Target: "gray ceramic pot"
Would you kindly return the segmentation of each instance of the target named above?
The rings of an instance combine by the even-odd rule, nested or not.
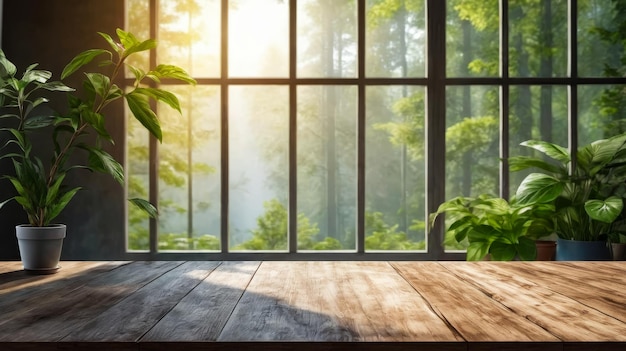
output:
[[[21,259],[25,270],[32,273],[39,274],[46,274],[55,273],[59,268],[59,262],[61,254],[63,241],[66,235],[66,225],[62,224],[49,225],[51,226],[40,227],[25,225],[20,225],[16,226],[16,231]]]

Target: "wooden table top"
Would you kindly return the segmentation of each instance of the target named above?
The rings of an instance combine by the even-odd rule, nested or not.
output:
[[[26,275],[19,262],[0,262],[0,350],[90,349],[117,350],[291,350],[599,350],[626,350],[626,262],[278,262],[159,261],[155,262],[62,262],[62,268],[57,274],[42,276]]]

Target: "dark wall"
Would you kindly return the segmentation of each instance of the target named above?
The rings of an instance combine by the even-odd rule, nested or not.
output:
[[[9,59],[16,64],[20,72],[32,63],[40,63],[39,68],[52,71],[54,78],[59,79],[63,68],[73,56],[89,48],[109,48],[108,44],[96,32],[105,32],[114,35],[115,29],[124,27],[124,0],[5,0],[3,10],[2,48]],[[126,203],[124,189],[108,176],[77,169],[68,175],[71,184],[84,187],[55,222],[67,224],[68,229],[63,251],[62,259],[119,259],[123,257],[125,242],[125,213]],[[13,203],[0,211],[0,259],[19,259],[14,230],[15,224],[26,223],[26,218],[17,204]],[[119,161],[123,163],[124,127],[123,106],[119,104],[106,110],[107,126],[116,143],[107,150]],[[60,112],[65,108],[65,96],[59,95],[48,105]],[[9,183],[0,179],[0,193],[4,199],[13,193]],[[40,135],[37,146],[42,149],[51,148],[48,135]],[[76,74],[64,83],[76,88],[80,87],[81,74]],[[0,175],[12,170],[6,163],[0,163]]]

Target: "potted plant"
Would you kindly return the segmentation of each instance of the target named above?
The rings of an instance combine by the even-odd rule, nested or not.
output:
[[[516,192],[517,199],[521,204],[549,203],[554,205],[555,232],[557,236],[557,260],[604,260],[610,258],[607,246],[607,238],[609,234],[619,230],[624,223],[623,209],[626,190],[626,133],[611,138],[599,140],[578,149],[574,163],[567,149],[555,144],[543,141],[527,141],[521,144],[540,152],[541,156],[521,156],[509,158],[509,162],[512,172],[530,168],[539,168],[543,173],[530,173],[522,182]]]
[[[156,42],[150,39],[141,42],[131,33],[117,29],[118,42],[106,33],[98,33],[111,45],[112,51],[104,49],[93,49],[82,52],[72,59],[62,72],[61,79],[68,77],[98,57],[105,56],[99,65],[104,72],[85,72],[82,96],[61,82],[51,80],[51,72],[36,69],[37,64],[30,65],[24,72],[21,78],[17,78],[17,68],[1,53],[0,58],[0,96],[6,112],[2,117],[13,121],[12,125],[2,129],[10,138],[2,146],[8,151],[1,157],[11,159],[15,173],[5,176],[12,184],[17,194],[0,204],[0,207],[13,199],[26,211],[29,224],[15,227],[24,269],[39,273],[51,273],[58,269],[62,241],[65,236],[65,225],[52,222],[63,210],[81,188],[77,187],[68,188],[65,179],[68,172],[75,169],[83,169],[110,174],[119,184],[124,185],[124,168],[103,147],[104,142],[114,143],[105,126],[105,107],[114,101],[124,98],[132,115],[154,136],[160,141],[162,137],[159,119],[148,103],[150,98],[163,102],[180,113],[179,101],[175,95],[167,91],[144,84],[148,80],[158,83],[162,78],[171,78],[192,84],[196,83],[183,69],[170,65],[160,65],[150,71],[128,65],[126,60],[137,53],[155,48]],[[48,102],[47,98],[38,94],[46,91],[61,92],[67,95],[68,110],[62,114],[40,113],[42,104]],[[36,129],[38,139],[49,133],[53,159],[45,165],[34,151],[31,139]],[[126,67],[134,74],[135,81],[131,89],[124,90],[116,85],[115,81]],[[156,217],[156,208],[142,198],[129,200],[151,215]],[[87,153],[87,158],[84,163],[71,155],[78,151]],[[94,133],[96,138],[86,138],[87,133]]]
[[[611,245],[611,256],[613,260],[622,260],[626,259],[626,235],[615,232],[609,234],[609,241]]]
[[[512,260],[517,258],[523,260],[535,260],[537,253],[535,239],[544,236],[552,230],[552,223],[549,217],[553,210],[552,204],[536,204],[520,205],[513,200],[510,202],[502,198],[484,194],[477,197],[456,197],[441,204],[436,212],[430,215],[430,221],[432,225],[438,216],[445,213],[446,217],[446,235],[453,236],[456,241],[460,243],[466,240],[470,244],[467,248],[467,261],[482,260],[488,257],[493,260]]]

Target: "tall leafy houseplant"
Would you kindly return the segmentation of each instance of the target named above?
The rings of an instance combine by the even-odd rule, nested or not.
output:
[[[107,41],[112,50],[100,49],[91,49],[78,54],[63,70],[61,79],[65,79],[96,59],[102,57],[98,64],[102,72],[84,72],[82,95],[59,81],[50,81],[52,74],[48,71],[36,69],[36,63],[26,69],[21,78],[17,78],[17,68],[1,53],[0,58],[0,94],[3,105],[9,112],[1,116],[12,120],[14,124],[3,129],[10,137],[2,146],[8,150],[2,157],[11,159],[15,170],[14,175],[6,175],[18,194],[0,204],[14,200],[22,206],[32,227],[48,227],[70,202],[81,187],[67,187],[65,181],[67,173],[71,170],[81,168],[111,175],[119,184],[124,185],[124,168],[103,147],[106,142],[113,144],[113,140],[105,126],[105,111],[107,106],[116,100],[124,99],[132,115],[154,136],[161,142],[162,136],[160,124],[155,111],[150,107],[149,100],[154,99],[163,103],[180,112],[178,97],[168,91],[150,86],[150,82],[159,83],[161,79],[173,79],[192,84],[196,83],[183,69],[172,65],[159,65],[150,71],[127,64],[128,57],[156,48],[156,41],[151,39],[140,41],[131,33],[117,28],[117,41],[104,32],[98,34]],[[38,94],[45,91],[64,92],[67,96],[68,110],[61,114],[41,113],[40,105],[48,102],[47,98]],[[34,152],[31,140],[34,130],[45,128],[34,135],[40,138],[50,131],[52,156],[50,163],[44,164]],[[114,83],[126,67],[134,76],[134,83],[130,89],[122,89]],[[155,217],[156,209],[144,199],[129,200]],[[76,151],[87,152],[86,163],[70,156]],[[95,134],[95,138],[85,138],[88,133]]]
[[[577,150],[574,165],[567,149],[555,144],[543,141],[527,141],[521,144],[540,152],[540,156],[521,156],[509,158],[509,162],[512,172],[532,168],[539,168],[543,173],[530,173],[519,186],[516,194],[517,200],[524,204],[539,203],[553,203],[555,207],[555,232],[561,239],[584,241],[604,241],[608,235],[620,229],[624,221],[623,211],[626,194],[626,133],[610,138],[596,141]]]

